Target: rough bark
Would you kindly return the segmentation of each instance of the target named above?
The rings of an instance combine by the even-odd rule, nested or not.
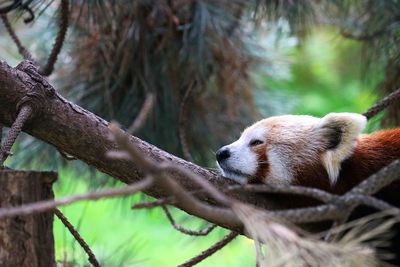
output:
[[[53,212],[46,212],[28,216],[18,216],[0,219],[0,266],[19,266],[23,267],[56,266],[55,259],[53,231]],[[42,200],[54,198],[52,188],[52,184],[57,178],[57,174],[52,172],[22,171],[4,170],[0,172],[0,186],[1,190],[0,199],[0,207],[11,207]]]
[[[110,139],[110,132],[106,121],[86,110],[66,100],[61,96],[49,85],[40,83],[27,69],[31,68],[27,62],[22,62],[17,68],[12,68],[4,61],[0,60],[0,123],[10,127],[15,118],[21,103],[26,101],[25,96],[35,94],[30,104],[34,107],[34,114],[22,130],[27,133],[52,145],[60,150],[68,153],[107,174],[127,184],[143,179],[143,175],[134,163],[122,160],[111,160],[106,156],[106,152],[118,149],[115,141]],[[150,158],[158,162],[166,161],[194,172],[210,182],[217,187],[223,188],[234,183],[213,172],[174,156],[133,136],[129,136],[131,142],[141,151]],[[254,194],[238,193],[232,193],[232,197],[269,209],[279,208],[276,202]],[[171,173],[172,177],[188,190],[196,190],[200,188],[180,173]],[[162,188],[155,186],[145,191],[148,195],[158,198],[166,196]],[[177,207],[189,212],[177,203]],[[221,225],[229,228],[233,228],[228,224]],[[203,196],[205,200],[210,201],[207,197]]]

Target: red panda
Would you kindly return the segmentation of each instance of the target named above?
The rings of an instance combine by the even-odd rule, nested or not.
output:
[[[362,115],[351,113],[331,113],[322,118],[307,116],[286,115],[268,118],[260,121],[245,129],[238,140],[219,149],[216,154],[218,166],[224,176],[240,183],[256,183],[309,186],[338,194],[343,194],[379,170],[393,161],[400,158],[400,128],[388,130],[383,130],[368,134],[361,134],[366,124],[366,118]],[[395,182],[379,192],[374,196],[400,208],[400,182]],[[391,245],[386,250],[396,256],[387,262],[400,266],[400,222],[392,226],[393,236],[390,240]],[[292,197],[277,196],[276,200],[280,201],[284,207],[289,208],[312,205],[316,203],[308,199]],[[359,218],[376,211],[365,207],[359,207],[353,214],[351,219]]]
[[[330,192],[342,194],[394,160],[400,158],[400,128],[389,130],[383,130],[368,134],[361,134],[366,125],[366,118],[360,114],[350,113],[331,113],[322,118],[299,115],[287,115],[268,118],[257,122],[245,130],[237,141],[218,150],[216,154],[218,165],[225,177],[235,180],[240,183],[256,182],[270,184],[276,184],[299,185],[319,188]]]

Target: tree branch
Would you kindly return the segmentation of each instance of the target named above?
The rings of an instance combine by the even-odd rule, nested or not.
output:
[[[11,125],[20,106],[28,103],[33,110],[32,114],[25,123],[23,130],[53,145],[58,149],[70,154],[126,183],[133,183],[140,181],[147,175],[156,178],[156,186],[145,185],[138,189],[132,184],[133,189],[127,193],[142,190],[146,193],[157,198],[172,196],[176,199],[175,206],[193,215],[219,225],[239,232],[243,232],[243,223],[232,208],[241,201],[254,204],[258,210],[265,213],[265,221],[274,216],[296,223],[314,222],[326,220],[337,220],[348,215],[355,206],[362,204],[371,205],[381,210],[392,207],[369,196],[399,178],[397,170],[400,164],[400,160],[394,162],[369,178],[343,196],[337,196],[314,189],[297,189],[289,193],[304,194],[322,200],[328,204],[313,207],[287,210],[271,211],[282,206],[267,195],[248,194],[232,190],[223,190],[235,183],[214,173],[169,154],[135,137],[130,136],[118,128],[110,125],[102,119],[62,98],[37,71],[35,66],[30,61],[25,61],[13,69],[0,59],[0,124]],[[72,199],[62,199],[39,207],[35,206],[36,211],[65,204]],[[23,207],[18,211],[2,211],[3,216],[14,214],[27,214],[31,208]],[[123,149],[118,158],[111,159],[106,155]],[[279,188],[274,190],[281,193],[286,189]],[[132,161],[126,160],[127,156],[131,157]],[[228,191],[227,195],[221,192]],[[197,192],[195,197],[193,192]]]
[[[238,233],[234,232],[231,232],[228,234],[219,241],[209,248],[198,255],[194,257],[182,264],[177,267],[187,267],[192,266],[200,262],[206,258],[210,256],[225,246],[238,236]]]
[[[44,66],[40,69],[40,73],[45,76],[48,76],[53,72],[55,63],[57,60],[59,54],[64,43],[65,37],[67,32],[69,20],[69,0],[61,0],[61,8],[60,13],[59,30],[56,39],[49,57],[45,66]]]
[[[88,258],[89,262],[95,267],[100,267],[100,265],[95,256],[93,252],[88,245],[73,226],[59,209],[55,209],[54,212],[55,214],[62,222],[67,228],[74,237],[75,239],[81,246],[85,251],[89,257]]]
[[[0,16],[6,29],[12,40],[13,40],[17,47],[19,52],[23,57],[24,59],[29,60],[33,60],[33,59],[31,55],[28,51],[22,44],[9,22],[7,15],[2,15]]]
[[[206,228],[202,230],[198,231],[191,230],[183,228],[183,227],[176,223],[168,209],[164,204],[162,207],[168,219],[174,228],[179,231],[183,233],[188,235],[199,236],[203,236],[207,235],[217,226],[216,224],[212,224]]]
[[[118,150],[117,142],[111,139],[107,122],[86,110],[68,101],[58,94],[39,74],[35,73],[33,66],[28,61],[24,61],[15,68],[10,67],[5,61],[0,60],[0,123],[8,127],[13,123],[17,110],[16,103],[20,102],[26,95],[39,92],[43,97],[36,97],[38,102],[34,108],[33,114],[22,130],[39,139],[40,139],[102,171],[123,182],[130,184],[145,178],[142,170],[138,169],[138,162],[133,163],[123,159],[111,159],[106,156],[106,152]],[[130,143],[142,153],[157,163],[166,162],[189,172],[193,172],[203,180],[210,182],[213,188],[225,188],[235,183],[215,173],[172,155],[137,138],[122,132],[128,138]],[[279,208],[279,203],[271,201],[265,197],[247,193],[233,192],[230,197],[254,204],[265,209]],[[187,191],[195,191],[203,188],[187,177],[184,173],[169,169],[166,174]],[[156,198],[167,197],[167,193],[163,187],[155,186],[144,190],[145,193]],[[199,194],[198,199],[215,204],[206,194]],[[237,224],[227,224],[221,226],[237,230]],[[180,203],[175,206],[189,212],[186,205]],[[215,223],[210,217],[209,222]]]
[[[125,195],[128,195],[144,190],[149,187],[153,184],[153,178],[149,177],[142,180],[137,183],[123,187],[110,189],[96,192],[92,192],[80,194],[72,195],[60,198],[56,200],[48,200],[22,205],[17,207],[5,208],[0,208],[0,218],[13,216],[20,215],[28,215],[46,211],[51,210],[57,207],[67,205],[76,202],[84,200],[96,200],[102,198],[106,198]]]

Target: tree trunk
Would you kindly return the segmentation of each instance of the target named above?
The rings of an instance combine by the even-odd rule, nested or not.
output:
[[[34,215],[9,217],[0,219],[0,266],[9,267],[25,267],[56,266],[55,259],[53,231],[53,212],[47,212]],[[55,198],[52,189],[52,184],[57,178],[57,173],[53,172],[23,171],[7,170],[0,170],[0,208],[12,207],[41,200]]]

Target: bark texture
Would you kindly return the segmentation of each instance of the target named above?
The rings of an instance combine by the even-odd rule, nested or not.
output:
[[[32,71],[33,65],[25,61],[15,68],[10,67],[5,61],[0,60],[0,123],[10,127],[15,118],[21,105],[28,104],[34,108],[34,114],[24,126],[23,131],[54,146],[60,150],[68,153],[105,173],[127,184],[143,179],[143,175],[134,163],[123,160],[111,160],[106,156],[106,152],[118,149],[116,142],[110,138],[110,131],[108,127],[108,122],[88,111],[68,101],[58,94],[55,90]],[[133,136],[129,136],[132,143],[141,151],[150,158],[158,162],[166,161],[183,168],[193,171],[220,189],[235,183],[210,171],[172,155]],[[242,193],[232,193],[232,197],[269,209],[280,208],[277,203],[259,195]],[[171,173],[173,178],[188,190],[196,190],[200,188],[185,176],[178,173]],[[167,195],[160,187],[155,186],[145,191],[148,195],[159,198]],[[177,207],[191,213],[191,212],[177,204]],[[221,226],[232,228],[229,223]],[[213,202],[204,196],[202,198]]]
[[[46,212],[34,215],[9,217],[0,220],[0,266],[9,267],[16,266],[25,267],[56,266],[55,259],[53,231],[53,212]],[[21,171],[7,170],[2,170],[0,173],[0,186],[1,190],[0,199],[0,208],[19,206],[19,205],[53,198],[52,184],[57,178],[57,174],[53,172]]]

